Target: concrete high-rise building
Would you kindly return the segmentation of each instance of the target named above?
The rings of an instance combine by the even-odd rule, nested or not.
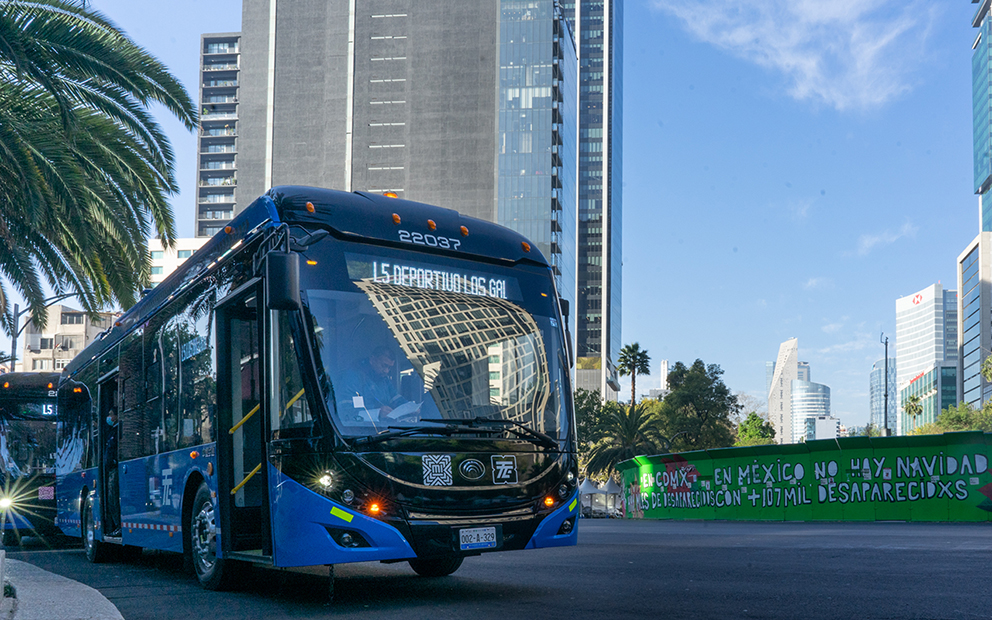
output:
[[[958,388],[960,400],[979,408],[992,398],[992,383],[985,381],[980,372],[982,364],[992,351],[992,232],[980,232],[957,258],[958,290],[962,292],[958,299],[957,328],[961,335],[958,368]]]
[[[622,175],[623,0],[562,0],[564,11],[579,42],[579,132],[578,245],[577,356],[585,362],[577,371],[577,383],[589,389],[598,389],[608,398],[614,401],[618,387],[615,366],[621,346]]]
[[[939,282],[918,292],[896,300],[896,348],[897,388],[900,394],[898,425],[897,434],[904,434],[910,430],[903,426],[903,392],[910,382],[937,368],[948,366],[956,367],[958,362],[958,328],[957,291],[943,289]]]
[[[446,207],[517,230],[535,242],[552,264],[560,293],[575,309],[578,224],[578,49],[560,5],[553,0],[434,0],[429,3],[406,0],[309,0],[289,3],[272,0],[243,0],[237,147],[239,209],[273,185],[298,184],[378,193],[393,192],[400,197]],[[573,336],[577,311],[571,314]]]
[[[772,363],[772,377],[769,383],[768,402],[769,421],[775,427],[775,438],[777,443],[789,443],[793,436],[792,399],[792,392],[793,382],[797,381],[799,364],[798,355],[798,341],[795,337],[781,344],[776,361]]]
[[[807,435],[807,418],[830,415],[830,387],[810,381],[810,368],[809,363],[798,361],[798,340],[793,338],[781,344],[776,361],[766,363],[766,383],[768,387],[768,420],[775,428],[775,438],[777,443],[794,443],[803,440]]]
[[[87,313],[67,306],[58,304],[48,307],[48,320],[45,328],[41,328],[31,322],[26,325],[24,344],[17,363],[17,370],[30,371],[61,371],[72,359],[95,339],[100,333],[113,325],[114,313],[100,313],[93,319]]]
[[[828,415],[818,415],[806,418],[805,423],[806,428],[805,441],[832,439],[842,436],[842,429],[839,419]]]
[[[237,160],[238,104],[240,61],[240,34],[236,33],[202,34],[200,53],[200,125],[198,138],[197,171],[196,237],[211,237],[222,229],[234,215],[237,198]]]
[[[898,426],[898,399],[896,363],[896,359],[891,357],[888,361],[888,406],[887,413],[885,408],[886,366],[884,358],[874,363],[870,374],[869,415],[869,422],[879,429],[888,428],[891,433],[895,433]]]

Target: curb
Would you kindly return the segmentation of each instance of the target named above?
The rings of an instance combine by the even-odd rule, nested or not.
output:
[[[78,582],[44,570],[28,563],[7,558],[5,562],[5,577],[15,588],[16,598],[4,599],[0,607],[0,620],[99,620],[123,620],[123,616],[115,606],[97,590]],[[8,599],[10,603],[9,613],[7,607]]]

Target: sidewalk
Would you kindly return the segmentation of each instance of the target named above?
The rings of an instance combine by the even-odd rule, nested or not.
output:
[[[7,558],[5,562],[6,579],[15,587],[17,597],[13,604],[5,599],[0,608],[0,620],[7,620],[12,617],[17,620],[123,620],[122,615],[112,603],[96,590],[83,584],[43,570],[27,563]]]

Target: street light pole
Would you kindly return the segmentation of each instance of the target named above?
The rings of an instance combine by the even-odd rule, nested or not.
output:
[[[884,336],[884,332],[882,332],[880,336],[880,342],[885,345],[884,370],[884,390],[883,421],[884,431],[883,436],[889,436],[888,419],[888,365],[888,338]]]
[[[10,323],[12,331],[11,340],[10,366],[12,373],[15,369],[17,354],[17,339],[19,335],[27,326],[27,321],[22,327],[18,328],[20,317],[31,310],[30,306],[20,311],[19,304],[15,303],[13,307],[13,311],[11,315]],[[73,293],[67,293],[54,296],[47,299],[43,300],[42,305],[46,308],[55,303],[76,295]]]

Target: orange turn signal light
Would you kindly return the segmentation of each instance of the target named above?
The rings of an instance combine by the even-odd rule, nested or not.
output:
[[[317,261],[308,259],[307,262],[306,260],[307,265],[314,266],[318,264]]]
[[[552,507],[555,503],[555,499],[551,496],[546,496],[544,499],[544,505],[547,507]]]
[[[77,387],[73,388],[73,393],[82,393],[83,391],[81,387]]]
[[[309,213],[313,213],[315,212],[315,208],[312,202],[307,202],[306,205],[306,209]]]
[[[379,514],[379,513],[381,509],[378,503],[373,503],[371,504],[370,504],[368,509],[370,514],[374,515]]]
[[[48,389],[52,389],[53,388],[53,384],[52,383],[48,383],[47,385]]]
[[[190,454],[190,458],[196,460],[194,459],[198,458],[199,454],[197,451],[191,451]]]

